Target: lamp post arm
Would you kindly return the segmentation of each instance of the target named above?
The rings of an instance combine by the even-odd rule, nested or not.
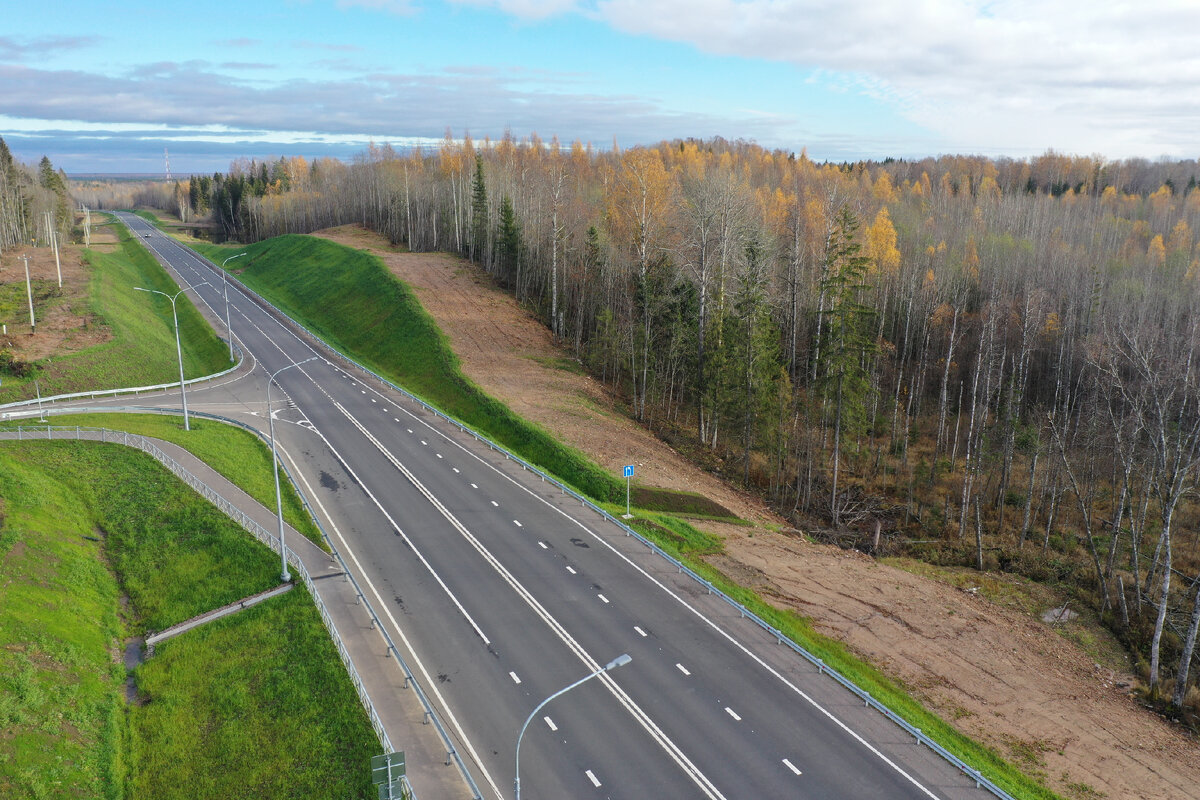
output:
[[[239,257],[245,256],[247,252],[243,252],[223,260],[221,267],[224,300],[225,308],[225,318],[229,343],[229,358],[232,363],[234,359],[233,342],[233,334],[230,322],[230,309],[228,295],[228,282],[225,269],[225,265],[230,261]]]
[[[515,764],[515,800],[520,800],[520,784],[519,763],[520,746],[526,729],[538,712],[553,700],[584,683],[614,668],[625,665],[631,661],[631,656],[623,654],[599,669],[550,695],[536,706],[526,719],[519,733],[516,747]]]

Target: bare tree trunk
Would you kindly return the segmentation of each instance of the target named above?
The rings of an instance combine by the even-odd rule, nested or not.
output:
[[[1035,485],[1035,475],[1039,452],[1035,450],[1030,461],[1028,489],[1018,547],[1022,550],[1028,534],[1030,522],[1033,497]]]
[[[1151,657],[1149,683],[1152,698],[1158,696],[1160,676],[1160,659],[1161,641],[1167,615],[1172,571],[1171,567],[1172,561],[1170,525],[1172,509],[1164,509],[1164,524],[1160,542],[1163,549],[1165,562],[1157,606],[1157,613],[1151,645]]]
[[[1196,642],[1198,629],[1200,629],[1200,576],[1194,582],[1195,590],[1192,613],[1176,674],[1175,685],[1172,703],[1175,708],[1182,709],[1186,697],[1190,666]]]

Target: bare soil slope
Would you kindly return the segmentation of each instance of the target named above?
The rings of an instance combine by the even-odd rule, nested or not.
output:
[[[1068,797],[1150,798],[1165,800],[1200,797],[1200,743],[1137,704],[1127,692],[1134,678],[1095,663],[1092,657],[1040,619],[1026,607],[1012,607],[864,556],[777,531],[785,524],[759,502],[700,469],[619,413],[599,382],[562,366],[565,353],[555,348],[548,331],[471,264],[444,254],[408,254],[389,247],[384,239],[356,227],[344,227],[318,234],[348,246],[371,249],[414,290],[451,342],[466,374],[486,391],[614,471],[627,462],[638,464],[637,476],[646,484],[701,492],[757,524],[752,528],[697,521],[698,526],[725,537],[725,552],[712,560],[717,567],[778,605],[810,616],[821,631],[839,640],[910,687],[917,696],[970,736],[989,744]]]
[[[57,289],[58,273],[53,252],[50,247],[25,247],[0,254],[0,283],[6,296],[15,301],[10,307],[10,317],[0,321],[7,325],[7,336],[0,335],[0,347],[12,348],[14,357],[22,361],[33,361],[57,354],[62,355],[80,350],[111,338],[108,329],[97,321],[88,304],[90,271],[83,261],[82,247],[61,243],[59,257],[63,288]],[[42,297],[38,287],[34,287],[36,332],[31,336],[25,282],[25,263],[21,255],[28,256],[30,278],[35,282],[40,280],[53,285],[53,295]]]

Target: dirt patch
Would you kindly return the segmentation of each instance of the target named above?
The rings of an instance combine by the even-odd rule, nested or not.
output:
[[[449,339],[468,376],[488,392],[616,473],[623,464],[634,463],[644,484],[699,492],[757,524],[752,527],[701,521],[698,526],[725,539],[725,552],[709,560],[732,578],[761,592],[769,601],[809,616],[820,631],[837,639],[910,687],[917,696],[965,733],[991,746],[1065,796],[1176,800],[1196,796],[1200,780],[1200,748],[1192,737],[1139,706],[1128,693],[1133,677],[1103,666],[1031,613],[877,561],[860,553],[812,543],[800,536],[778,532],[784,523],[754,498],[715,479],[614,409],[615,405],[598,381],[562,366],[565,353],[554,346],[548,331],[476,267],[449,255],[399,253],[382,238],[353,226],[318,234],[340,243],[373,251],[410,286]]]
[[[91,310],[89,298],[90,269],[83,260],[83,249],[77,245],[60,244],[59,265],[55,262],[53,250],[47,247],[27,247],[8,251],[0,256],[0,289],[13,294],[17,301],[7,319],[0,320],[7,325],[7,335],[0,335],[0,348],[11,348],[14,358],[24,362],[32,362],[51,356],[60,356],[81,350],[111,339],[111,332]],[[34,284],[34,309],[37,331],[31,334],[25,284],[25,263],[21,255],[29,256],[29,275]],[[61,269],[62,287],[58,288],[58,274]]]
[[[433,316],[462,363],[462,371],[491,395],[502,400],[520,416],[536,422],[619,477],[622,465],[635,464],[638,481],[646,485],[700,493],[745,519],[783,523],[753,499],[700,470],[639,425],[614,410],[614,402],[601,383],[586,375],[553,343],[551,333],[476,266],[448,254],[395,252],[382,237],[355,226],[344,226],[315,234],[350,247],[370,249],[396,275],[413,288],[424,308]]]

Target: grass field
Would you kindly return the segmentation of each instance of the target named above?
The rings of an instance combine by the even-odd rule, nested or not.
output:
[[[142,245],[122,227],[114,226],[120,237],[119,247],[108,254],[94,250],[84,251],[92,272],[89,288],[90,313],[111,333],[108,341],[37,364],[36,374],[25,379],[5,374],[0,389],[0,404],[34,397],[33,378],[38,378],[43,396],[90,390],[165,383],[179,378],[170,301],[158,295],[133,290],[137,286],[173,294],[178,288]],[[177,300],[185,373],[189,378],[219,371],[229,366],[227,346],[220,341],[184,294]]]
[[[63,442],[0,443],[0,750],[0,797],[323,798],[370,797],[367,761],[379,747],[312,602],[303,588],[168,642],[136,672],[145,704],[126,707],[122,701],[124,669],[116,660],[124,636],[165,627],[278,583],[276,557],[145,455],[119,445]],[[121,594],[129,596],[129,607],[122,612]]]
[[[275,508],[270,448],[254,434],[237,427],[199,417],[191,418],[191,431],[185,431],[180,418],[172,415],[111,413],[93,414],[56,415],[50,418],[51,424],[63,426],[100,427],[140,434],[168,441],[185,448],[229,479],[269,509]],[[285,520],[301,533],[324,549],[329,549],[285,473],[280,470],[280,485]],[[15,429],[18,422],[0,423],[0,430]],[[29,426],[34,422],[25,419],[20,425]]]

